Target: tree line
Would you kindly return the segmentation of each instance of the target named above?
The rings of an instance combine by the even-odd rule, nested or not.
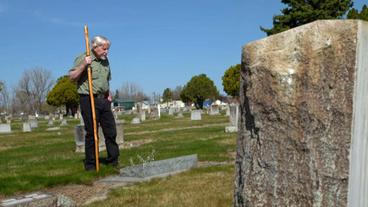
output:
[[[60,77],[55,84],[51,77],[51,72],[42,68],[35,68],[24,72],[18,84],[14,89],[14,95],[10,96],[9,90],[4,81],[0,81],[0,111],[32,113],[50,110],[50,106],[55,107],[65,106],[67,110],[74,113],[78,106],[79,100],[75,83],[71,82],[67,76]],[[268,29],[263,27],[259,28],[269,36],[320,19],[359,19],[368,21],[368,8],[364,4],[360,10],[353,8],[353,0],[280,0],[286,7],[282,9],[281,14],[273,16],[273,27]],[[212,80],[207,77],[206,74],[200,74],[192,77],[184,86],[178,86],[174,89],[167,88],[163,90],[162,99],[163,102],[168,102],[172,100],[181,100],[187,104],[194,104],[196,108],[203,108],[203,102],[207,99],[218,99],[220,95]],[[240,76],[241,64],[236,64],[225,70],[222,80],[223,89],[229,96],[237,98],[239,96]],[[131,83],[125,83],[121,88],[116,90],[114,94],[114,99],[126,99],[136,101],[144,101],[150,99],[137,84]],[[161,94],[154,94],[153,99],[161,101]]]

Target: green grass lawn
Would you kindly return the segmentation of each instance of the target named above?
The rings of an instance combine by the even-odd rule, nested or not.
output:
[[[12,122],[13,134],[0,134],[0,195],[7,196],[39,190],[49,187],[70,184],[89,184],[98,178],[117,173],[117,170],[111,167],[101,165],[99,173],[91,172],[85,172],[82,164],[84,153],[75,153],[74,133],[73,128],[80,120],[68,120],[68,126],[61,127],[60,131],[46,131],[48,121],[39,121],[39,128],[29,133],[22,133],[21,128],[21,122]],[[184,118],[178,118],[171,116],[163,115],[160,120],[148,120],[138,125],[129,124],[132,116],[125,116],[119,117],[125,120],[124,126],[125,142],[151,140],[141,146],[121,150],[120,162],[121,168],[130,165],[132,161],[137,164],[144,158],[154,155],[154,159],[158,160],[192,154],[198,154],[199,161],[224,161],[233,162],[235,149],[236,134],[228,134],[223,131],[228,121],[228,117],[222,115],[214,116],[202,115],[202,121],[190,121],[190,114],[184,114]],[[152,196],[163,199],[159,202],[148,206],[170,206],[174,203],[183,203],[173,206],[194,206],[190,203],[205,204],[200,202],[201,198],[208,197],[207,204],[219,204],[207,206],[221,206],[225,203],[231,205],[233,186],[233,164],[229,165],[194,169],[194,170],[164,179],[160,179],[127,188],[118,189],[112,192],[108,200],[113,202],[105,206],[116,206],[114,202],[132,203],[124,206],[146,206],[139,202],[151,202]],[[177,191],[180,196],[174,199],[185,199],[185,201],[173,200],[175,196],[171,196],[170,191],[176,192],[174,188],[170,190],[170,186],[175,186]],[[198,181],[207,180],[211,184],[202,184]],[[106,152],[101,152],[99,156],[106,157]],[[184,194],[181,189],[187,189]],[[184,187],[177,187],[178,183]],[[217,199],[211,197],[215,194]],[[219,191],[218,187],[224,187]]]

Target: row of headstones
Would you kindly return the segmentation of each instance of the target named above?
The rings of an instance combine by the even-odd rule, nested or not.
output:
[[[24,122],[23,123],[22,131],[25,132],[31,132],[33,128],[37,128],[38,127],[38,123],[37,119],[29,119],[28,121]],[[9,123],[5,123],[7,124],[0,124],[0,133],[10,133],[12,132],[11,128],[11,124]],[[60,126],[66,126],[67,124],[67,120],[65,119],[64,118],[61,122]],[[54,125],[52,119],[49,119],[48,126],[50,127]]]
[[[137,111],[137,116],[132,119],[131,124],[139,124],[144,121],[145,121],[147,117],[146,116],[146,110],[144,110],[140,108],[138,108]],[[155,120],[160,119],[161,115],[161,110],[159,105],[156,107],[149,108],[149,110],[147,110],[148,116],[148,118],[153,119]]]
[[[182,108],[176,107],[171,107],[168,109],[168,113],[169,115],[173,115],[178,114],[176,115],[181,116],[183,112],[189,111],[193,111],[190,108],[186,107]],[[220,115],[220,106],[216,105],[211,105],[207,110],[207,114],[212,115]],[[226,111],[226,115],[229,116],[230,114],[230,112],[229,105],[227,105],[224,107]],[[194,113],[196,113],[195,111]]]

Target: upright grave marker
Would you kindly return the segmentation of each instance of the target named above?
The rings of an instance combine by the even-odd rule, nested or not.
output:
[[[353,20],[328,20],[314,22],[248,44],[243,48],[240,95],[241,124],[237,145],[235,189],[235,206],[368,206],[368,124],[368,22]]]

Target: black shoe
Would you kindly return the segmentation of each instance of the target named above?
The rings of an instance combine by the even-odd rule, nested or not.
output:
[[[85,167],[85,170],[88,171],[96,171],[96,167],[94,166],[90,166],[92,167]]]
[[[113,162],[110,163],[108,164],[114,167],[118,167],[119,164],[118,161]]]
[[[111,160],[106,158],[102,158],[101,157],[100,162],[105,165],[110,165],[114,167],[117,167],[119,163],[118,160]]]

